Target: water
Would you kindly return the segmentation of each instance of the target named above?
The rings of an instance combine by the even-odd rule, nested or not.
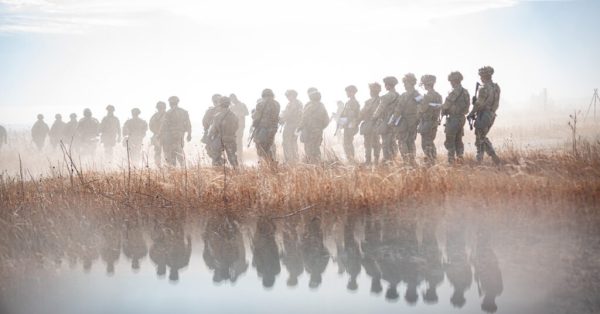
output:
[[[582,258],[591,251],[597,253],[597,248],[575,232],[534,221],[512,221],[508,216],[475,217],[458,214],[387,210],[375,212],[347,213],[331,215],[309,212],[283,219],[255,218],[224,214],[190,220],[179,217],[127,219],[123,221],[83,221],[65,238],[58,238],[42,252],[40,267],[29,271],[9,287],[4,287],[1,310],[7,313],[382,313],[390,312],[429,313],[595,313],[598,309],[598,296],[593,291],[579,292],[568,283],[576,279],[576,286],[598,288],[598,283],[585,284],[577,278],[593,278],[597,260]],[[583,277],[576,277],[582,271],[586,273]]]

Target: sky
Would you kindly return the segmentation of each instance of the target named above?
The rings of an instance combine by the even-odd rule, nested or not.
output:
[[[212,94],[235,94],[252,109],[264,88],[273,88],[278,100],[285,106],[284,90],[296,88],[302,101],[307,101],[306,90],[314,85],[322,92],[324,102],[330,111],[334,110],[336,101],[345,99],[344,87],[353,83],[359,88],[358,99],[362,102],[368,98],[368,84],[389,75],[401,78],[405,73],[434,74],[438,79],[437,90],[445,96],[450,88],[446,78],[449,72],[459,69],[465,77],[463,84],[473,92],[478,68],[488,64],[495,68],[494,80],[502,87],[502,106],[511,109],[533,106],[530,97],[545,88],[559,106],[587,107],[593,91],[600,83],[599,1],[433,0],[254,0],[171,0],[0,0],[0,125],[33,124],[36,113],[43,113],[50,124],[55,113],[69,114],[74,111],[80,116],[84,108],[89,107],[97,118],[104,116],[106,104],[114,104],[122,121],[129,117],[131,108],[140,107],[143,118],[149,118],[157,101],[176,95],[181,99],[181,106],[189,111],[197,131]]]

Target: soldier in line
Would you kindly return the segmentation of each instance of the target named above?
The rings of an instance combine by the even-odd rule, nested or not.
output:
[[[183,150],[185,133],[187,133],[186,141],[191,142],[191,124],[188,112],[185,110],[178,107],[179,101],[179,97],[173,96],[168,99],[170,108],[166,113],[160,129],[160,137],[163,148],[166,161],[168,165],[175,166],[178,161],[180,166],[183,166],[184,161]]]
[[[469,101],[470,97],[467,89],[463,88],[461,84],[463,77],[460,72],[451,72],[448,77],[448,79],[453,89],[446,98],[442,108],[442,115],[446,116],[445,125],[445,130],[446,137],[444,145],[448,152],[448,163],[453,165],[456,159],[463,161],[464,145],[462,140],[464,133],[464,126],[466,121],[465,116],[468,112],[469,108]]]
[[[46,138],[47,137],[50,130],[47,124],[43,121],[44,117],[41,113],[37,115],[37,120],[33,126],[31,130],[31,133],[33,141],[39,150],[42,150],[44,146]]]
[[[278,102],[274,100],[274,96],[273,91],[269,89],[265,89],[262,93],[262,100],[257,104],[255,109],[252,114],[254,133],[254,141],[256,144],[257,152],[259,157],[268,161],[274,161],[275,157],[273,153],[272,146],[274,143],[274,138],[277,131],[279,120],[280,106]]]
[[[375,111],[374,116],[375,122],[375,132],[381,136],[382,140],[383,162],[389,162],[393,160],[395,155],[395,128],[394,113],[400,100],[400,96],[396,91],[395,87],[398,81],[394,76],[384,77],[383,81],[385,88],[388,92],[380,98],[380,104]]]
[[[398,144],[403,160],[405,164],[416,165],[415,159],[416,153],[416,148],[415,143],[417,134],[418,118],[418,106],[421,101],[422,97],[415,88],[417,80],[413,73],[407,73],[402,80],[406,91],[400,96],[400,103],[394,115],[396,118],[401,117],[398,126]]]
[[[151,143],[154,147],[154,161],[156,166],[160,167],[162,163],[162,149],[163,149],[160,138],[160,129],[165,116],[166,110],[166,104],[160,100],[156,105],[157,112],[154,113],[151,118],[149,124],[149,129],[153,134],[151,139]]]
[[[231,110],[237,118],[238,122],[238,128],[235,135],[236,139],[238,162],[242,162],[243,158],[243,142],[245,126],[245,120],[249,113],[247,106],[239,100],[235,94],[231,94],[229,98],[231,102]]]
[[[346,103],[338,121],[339,127],[343,128],[343,145],[347,160],[354,161],[354,148],[353,143],[354,137],[358,131],[360,109],[360,105],[355,97],[357,89],[353,84],[344,88],[349,99]]]
[[[421,135],[421,143],[422,149],[425,155],[425,160],[427,164],[431,165],[435,164],[437,157],[437,152],[434,142],[440,122],[440,117],[442,97],[438,92],[434,90],[434,85],[436,81],[436,77],[433,75],[423,75],[421,78],[421,84],[427,92],[424,96],[418,108],[418,114],[419,120],[418,131]]]
[[[212,101],[212,106],[207,109],[203,117],[202,123],[204,132],[202,137],[201,142],[205,144],[205,148],[208,156],[214,160],[220,152],[211,150],[211,147],[208,132],[209,134],[209,129],[212,124],[214,117],[217,113],[220,108],[219,101],[222,96],[219,94],[214,94],[211,99]]]
[[[227,97],[221,97],[219,100],[221,106],[212,120],[212,124],[209,129],[208,133],[209,141],[208,145],[213,153],[213,166],[220,166],[224,164],[223,151],[226,153],[228,162],[234,167],[238,167],[238,159],[236,153],[237,146],[236,139],[236,134],[238,130],[238,119],[234,113],[230,110],[231,100]]]
[[[114,147],[117,143],[121,141],[121,128],[119,119],[114,115],[115,108],[111,105],[106,106],[107,114],[100,123],[101,144],[103,144],[106,156],[112,157]]]
[[[65,141],[65,145],[69,144],[72,145],[77,139],[77,129],[78,123],[77,116],[74,112],[69,115],[69,120],[66,124],[64,129],[64,133],[63,137]]]
[[[131,110],[132,118],[126,121],[123,126],[123,133],[124,141],[125,145],[128,145],[131,158],[134,163],[140,162],[143,141],[146,135],[148,128],[147,122],[139,117],[141,112],[139,108],[135,108]]]
[[[0,150],[1,150],[3,145],[8,144],[7,139],[7,133],[6,129],[2,126],[0,126]]]
[[[371,83],[369,86],[370,94],[371,98],[365,102],[363,109],[360,112],[360,121],[362,121],[360,128],[360,134],[364,136],[365,158],[365,164],[370,166],[373,162],[376,166],[379,161],[381,146],[380,137],[375,128],[376,120],[374,115],[380,104],[380,99],[379,95],[381,91],[381,85],[377,83]]]
[[[488,65],[478,70],[483,85],[479,90],[476,100],[468,117],[475,120],[474,127],[475,127],[476,145],[477,152],[476,159],[479,164],[483,160],[485,152],[491,157],[495,164],[500,164],[500,159],[496,154],[492,144],[487,136],[496,118],[496,112],[499,106],[500,88],[497,84],[492,81],[492,76],[494,73],[494,69]]]
[[[99,134],[99,124],[98,120],[92,117],[92,113],[90,109],[86,108],[83,113],[84,117],[78,122],[77,129],[78,144],[80,145],[81,153],[84,155],[93,155],[96,148],[97,138]]]
[[[309,88],[308,91],[309,102],[305,105],[299,128],[301,132],[300,137],[301,143],[303,141],[307,162],[312,163],[318,163],[321,159],[321,153],[320,149],[323,139],[323,131],[329,123],[329,117],[324,105],[321,101],[321,93],[315,88]]]
[[[300,124],[302,116],[303,104],[297,99],[298,93],[294,90],[287,90],[285,95],[289,101],[281,115],[280,120],[283,125],[283,130],[282,143],[285,161],[288,163],[293,163],[297,162],[299,158],[298,149],[298,139],[297,130]]]
[[[50,129],[49,133],[49,137],[51,146],[55,149],[60,141],[63,140],[64,135],[66,126],[66,123],[62,121],[62,117],[59,113],[55,115],[55,120]]]

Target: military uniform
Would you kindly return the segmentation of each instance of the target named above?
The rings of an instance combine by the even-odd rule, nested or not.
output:
[[[296,131],[301,123],[303,106],[299,100],[295,99],[290,101],[281,115],[281,121],[284,125],[282,139],[283,151],[286,162],[292,163],[297,161],[299,157],[298,150],[298,137]]]
[[[236,145],[237,147],[236,152],[238,156],[238,161],[242,162],[241,160],[243,153],[243,142],[245,126],[245,120],[249,113],[247,106],[243,102],[237,101],[232,101],[231,110],[237,118],[238,122],[238,128],[235,135],[236,139]]]
[[[395,91],[389,91],[380,98],[380,104],[374,114],[375,122],[375,131],[381,135],[382,141],[383,161],[390,161],[394,159],[395,153],[395,143],[394,145],[396,130],[394,123],[394,113],[400,101],[400,95]]]
[[[478,92],[477,99],[469,115],[477,117],[474,124],[476,140],[475,143],[477,151],[476,159],[479,163],[483,160],[484,153],[488,153],[495,163],[501,162],[496,154],[492,144],[487,136],[496,118],[496,112],[499,106],[500,92],[500,87],[495,83],[491,81],[491,76],[494,70],[490,67],[484,67],[478,72],[485,74],[489,73],[490,76],[490,82],[485,82]]]
[[[136,116],[126,121],[123,127],[123,135],[127,140],[126,142],[129,147],[130,152],[132,160],[138,162],[141,156],[143,140],[145,138],[148,127],[147,122],[140,118]]]
[[[7,144],[7,133],[6,129],[2,126],[0,126],[0,149],[1,149],[3,145]]]
[[[221,151],[216,151],[212,150],[212,146],[210,140],[209,134],[209,130],[213,122],[214,118],[218,113],[220,109],[218,106],[218,103],[215,103],[214,106],[208,108],[203,116],[202,123],[204,131],[203,136],[201,142],[205,144],[205,149],[209,157],[214,160],[214,159],[221,154]]]
[[[208,134],[209,141],[208,145],[211,146],[211,151],[215,153],[211,156],[213,160],[213,166],[221,166],[224,162],[222,155],[223,151],[225,151],[229,163],[234,167],[238,167],[238,159],[236,153],[237,148],[236,135],[239,126],[238,119],[234,113],[229,108],[224,106],[229,106],[229,100],[224,96],[221,100],[221,107],[214,117],[212,124],[209,129]]]
[[[179,162],[182,166],[184,161],[183,156],[184,136],[186,132],[189,136],[191,133],[191,124],[188,112],[185,110],[178,107],[171,107],[166,113],[160,129],[160,137],[166,161],[169,165],[174,166]]]
[[[77,131],[77,135],[79,144],[83,154],[93,154],[95,150],[97,141],[97,137],[99,133],[99,124],[98,120],[90,116],[85,116],[78,122]]]
[[[150,120],[149,124],[149,128],[153,135],[151,139],[151,143],[154,147],[154,160],[156,165],[159,166],[161,165],[162,157],[162,145],[160,137],[160,129],[164,119],[166,112],[160,110],[153,114]]]
[[[417,134],[418,120],[418,108],[422,97],[418,91],[414,89],[404,92],[400,97],[400,103],[393,117],[401,117],[401,118],[398,124],[398,131],[397,136],[399,149],[405,163],[415,164],[416,148],[415,143]],[[412,81],[417,82],[413,75],[409,74],[404,77],[403,81],[409,82],[413,85]]]
[[[421,135],[421,145],[427,162],[431,164],[436,162],[437,154],[436,148],[434,142],[440,122],[440,117],[442,100],[442,96],[432,88],[435,81],[435,76],[430,75],[426,75],[421,78],[422,84],[426,85],[431,84],[431,88],[427,92],[418,106],[418,110],[419,122],[418,131]]]
[[[66,124],[66,123],[61,120],[59,116],[54,122],[50,129],[49,134],[49,136],[50,142],[53,148],[57,148],[56,147],[61,140],[63,140],[65,134]]]
[[[344,121],[343,128],[343,143],[344,151],[348,160],[354,160],[354,152],[355,152],[353,143],[354,137],[358,131],[360,110],[360,106],[357,100],[352,97],[345,105],[343,110],[340,116],[340,120]]]
[[[43,148],[46,138],[47,137],[50,130],[48,126],[43,120],[39,118],[33,126],[31,132],[33,141],[39,150]]]
[[[364,106],[360,113],[360,119],[362,122],[360,126],[360,134],[364,136],[365,158],[366,163],[369,164],[373,161],[376,165],[379,160],[381,147],[380,136],[375,130],[376,120],[374,115],[380,104],[380,96],[375,96],[366,101]]]
[[[263,92],[263,98],[257,105],[252,115],[254,131],[254,141],[256,144],[257,152],[259,157],[269,160],[274,160],[275,158],[272,148],[274,141],[275,134],[277,133],[279,119],[280,107],[279,103],[272,98],[273,94],[269,91],[270,93]]]
[[[300,141],[304,143],[305,152],[308,163],[315,163],[321,161],[321,153],[320,149],[323,139],[323,131],[329,123],[329,117],[324,105],[320,101],[314,100],[306,104],[304,108],[300,125],[301,134],[300,135]]]
[[[464,127],[466,120],[465,116],[468,112],[469,108],[469,102],[470,98],[468,90],[459,85],[455,88],[454,88],[446,98],[442,108],[442,115],[446,116],[445,125],[445,130],[446,137],[444,145],[448,152],[448,161],[451,165],[455,161],[455,157],[461,159],[463,158],[464,150],[464,145],[462,139],[464,132]],[[459,79],[462,80],[462,74]]]
[[[121,128],[119,119],[111,113],[103,118],[100,124],[101,142],[104,146],[106,155],[112,156],[113,149],[117,142],[121,137]]]

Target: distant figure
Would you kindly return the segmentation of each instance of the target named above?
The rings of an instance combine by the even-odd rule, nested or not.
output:
[[[179,97],[173,96],[168,99],[170,108],[166,113],[160,129],[161,134],[160,136],[167,164],[175,167],[178,161],[180,166],[183,166],[184,162],[183,148],[184,146],[184,137],[187,132],[186,141],[191,142],[191,124],[188,112],[185,110],[178,107],[179,101]]]
[[[238,159],[236,153],[237,146],[236,141],[236,134],[238,130],[238,119],[234,113],[229,108],[231,103],[228,97],[222,97],[219,99],[220,107],[213,119],[213,120],[208,132],[210,150],[213,152],[213,166],[220,166],[224,164],[223,155],[222,157],[224,151],[231,166],[236,167],[238,166]]]
[[[436,164],[437,152],[434,142],[440,122],[440,117],[442,100],[442,96],[433,88],[437,78],[433,75],[423,75],[421,78],[421,84],[427,92],[424,96],[418,108],[418,118],[419,120],[418,131],[421,135],[421,143],[422,149],[425,155],[425,160],[426,164],[431,165]]]
[[[56,148],[59,142],[64,138],[66,126],[66,123],[62,121],[62,117],[59,113],[55,115],[55,120],[49,132],[49,137],[52,148]]]
[[[304,143],[306,158],[308,163],[317,163],[321,161],[321,153],[320,149],[323,139],[323,132],[329,123],[329,117],[324,105],[321,101],[321,93],[315,88],[309,88],[308,91],[309,102],[305,105],[302,116],[299,128],[301,132],[300,137],[300,141]]]
[[[496,112],[499,106],[500,92],[500,87],[491,80],[494,73],[494,69],[488,65],[479,70],[479,75],[483,85],[479,90],[471,111],[468,116],[471,119],[475,119],[475,124],[474,122],[476,141],[475,143],[477,151],[476,159],[478,163],[482,162],[485,152],[490,156],[495,164],[499,164],[500,160],[495,151],[492,144],[487,135],[494,123],[496,116]]]
[[[401,118],[398,124],[398,146],[405,165],[416,165],[416,148],[415,143],[417,135],[418,119],[418,108],[422,97],[415,87],[417,80],[413,73],[407,73],[402,80],[404,84],[405,92],[400,97],[400,103],[397,107],[394,116],[397,118],[401,117]]]
[[[78,123],[77,116],[75,113],[71,113],[69,117],[70,119],[65,125],[63,137],[65,146],[68,145],[73,145],[76,141],[77,129]]]
[[[139,163],[140,161],[143,141],[146,135],[148,128],[147,122],[139,117],[141,112],[139,108],[135,108],[131,110],[132,118],[127,120],[123,125],[123,129],[124,145],[128,145],[131,159],[135,163]]]
[[[149,126],[150,130],[153,134],[151,139],[151,143],[154,147],[154,161],[156,166],[160,167],[162,163],[162,146],[160,136],[160,129],[164,119],[166,111],[166,104],[160,100],[156,105],[157,112],[153,114],[150,120]]]
[[[215,116],[221,108],[220,103],[220,98],[223,97],[219,94],[214,94],[211,99],[213,105],[207,109],[203,117],[202,123],[203,125],[203,136],[201,142],[205,144],[205,149],[208,156],[213,160],[218,157],[216,155],[223,153],[217,149],[217,151],[213,150],[210,144],[209,135],[209,129],[213,122]]]
[[[453,88],[449,95],[446,98],[442,108],[442,115],[446,116],[444,132],[445,130],[446,137],[444,145],[448,152],[448,163],[452,165],[457,159],[460,163],[463,160],[464,146],[462,139],[464,134],[464,127],[466,120],[465,116],[469,110],[469,102],[470,98],[468,90],[464,88],[461,84],[463,77],[460,72],[451,72],[448,77],[448,80]]]
[[[354,137],[358,131],[359,122],[360,106],[355,96],[357,92],[356,86],[352,85],[345,88],[348,99],[338,120],[338,128],[343,129],[343,145],[345,154],[348,161],[353,162],[355,157],[353,152],[355,152],[353,143]]]
[[[360,121],[363,121],[360,125],[360,134],[364,136],[365,158],[365,164],[370,166],[373,162],[376,166],[379,161],[381,146],[380,136],[376,129],[376,120],[374,115],[380,104],[380,99],[379,95],[381,91],[381,85],[377,83],[368,84],[371,98],[365,102],[364,106],[360,112]]]
[[[272,145],[274,145],[274,138],[278,128],[280,108],[280,104],[274,100],[274,95],[273,91],[269,89],[264,89],[261,95],[262,96],[261,101],[257,104],[255,109],[252,114],[254,133],[254,140],[259,158],[263,159],[270,162],[275,160]]]
[[[286,106],[280,117],[280,121],[283,125],[283,130],[282,143],[285,161],[288,163],[294,163],[299,160],[298,145],[298,137],[297,130],[300,125],[302,117],[303,104],[297,99],[298,93],[294,90],[288,90],[285,94],[289,102]]]
[[[1,150],[3,145],[8,144],[7,139],[7,133],[6,129],[2,126],[0,126],[0,150]]]
[[[121,128],[119,119],[114,115],[115,108],[111,105],[106,106],[107,114],[102,120],[100,124],[101,142],[104,145],[105,153],[108,157],[112,157],[113,149],[116,144],[121,141]]]
[[[39,150],[42,150],[44,146],[46,138],[48,135],[50,130],[47,124],[43,121],[44,117],[41,113],[37,115],[37,120],[33,126],[31,130],[31,133],[33,141]]]
[[[383,79],[384,86],[387,91],[387,93],[380,98],[380,104],[374,113],[374,117],[376,121],[376,126],[375,124],[376,132],[382,137],[382,143],[383,161],[387,163],[393,161],[396,154],[395,136],[396,130],[394,113],[400,102],[400,96],[396,90],[396,86],[398,83],[397,77],[389,76]]]
[[[247,106],[239,100],[235,94],[230,94],[231,105],[231,111],[234,113],[238,120],[238,127],[237,131],[235,135],[236,137],[237,151],[238,161],[241,163],[243,160],[243,142],[245,126],[245,120],[249,113]]]
[[[86,108],[83,113],[84,117],[78,122],[77,130],[78,144],[80,145],[81,153],[84,155],[93,155],[95,151],[98,139],[97,138],[99,134],[99,124],[98,120],[92,117],[92,113],[90,109]]]

